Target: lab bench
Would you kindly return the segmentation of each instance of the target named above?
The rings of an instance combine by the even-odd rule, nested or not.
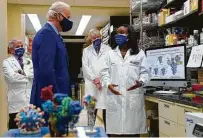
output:
[[[188,112],[202,112],[203,110],[203,104],[199,104],[184,100],[174,96],[175,97],[167,96],[163,96],[151,94],[145,94],[145,100],[146,110],[158,110],[158,120],[159,136],[162,137],[186,137],[186,132],[185,113]]]

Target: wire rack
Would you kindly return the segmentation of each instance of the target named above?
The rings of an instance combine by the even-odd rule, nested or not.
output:
[[[158,27],[158,23],[143,23],[142,26],[143,26],[143,30],[147,30],[156,29]],[[140,32],[140,30],[141,24],[134,24],[133,26],[136,32]]]
[[[143,50],[147,49],[151,47],[158,47],[163,46],[165,42],[164,38],[160,38],[159,36],[153,36],[151,37],[143,36],[143,44],[141,45],[140,41],[138,45],[139,47],[139,48]]]
[[[144,11],[155,10],[159,9],[163,1],[164,0],[142,0],[142,10]],[[132,11],[135,12],[140,12],[140,9],[141,5],[139,4],[141,4],[140,0],[135,1],[137,2],[133,2],[131,3],[135,5],[130,6],[132,7]]]
[[[140,32],[140,36],[139,47],[144,50],[153,46],[154,47],[163,46],[165,42],[165,40],[164,39],[159,37],[159,34],[158,36],[148,37],[147,35],[143,35],[143,31],[145,31],[151,29],[159,27],[157,22],[151,23],[150,23],[146,20],[148,19],[144,17],[146,12],[148,13],[150,11],[155,10],[157,11],[160,7],[163,2],[163,0],[130,0],[131,7],[130,12],[131,26],[132,24],[132,17],[133,13],[139,13],[140,15],[138,19],[136,20],[134,20],[134,29],[138,32]]]

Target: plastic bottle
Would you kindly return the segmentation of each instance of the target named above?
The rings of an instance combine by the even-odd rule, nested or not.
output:
[[[195,30],[193,31],[194,35],[194,46],[196,46],[200,43],[198,43],[199,37],[198,30]]]
[[[200,34],[200,44],[203,44],[203,29],[202,27],[202,32]]]
[[[71,87],[72,97],[74,100],[75,96],[75,85],[73,85]]]
[[[191,35],[190,36],[188,39],[188,44],[190,47],[194,46],[194,37],[195,36]]]

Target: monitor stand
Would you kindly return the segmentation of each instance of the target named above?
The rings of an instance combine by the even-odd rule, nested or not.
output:
[[[151,81],[145,86],[159,87],[173,87],[174,88],[187,87],[187,81]]]

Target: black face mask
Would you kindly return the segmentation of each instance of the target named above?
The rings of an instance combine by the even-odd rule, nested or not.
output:
[[[65,32],[70,31],[72,29],[73,23],[73,22],[68,19],[61,14],[63,16],[63,20],[61,21],[60,22],[61,28],[62,26],[62,31]]]

